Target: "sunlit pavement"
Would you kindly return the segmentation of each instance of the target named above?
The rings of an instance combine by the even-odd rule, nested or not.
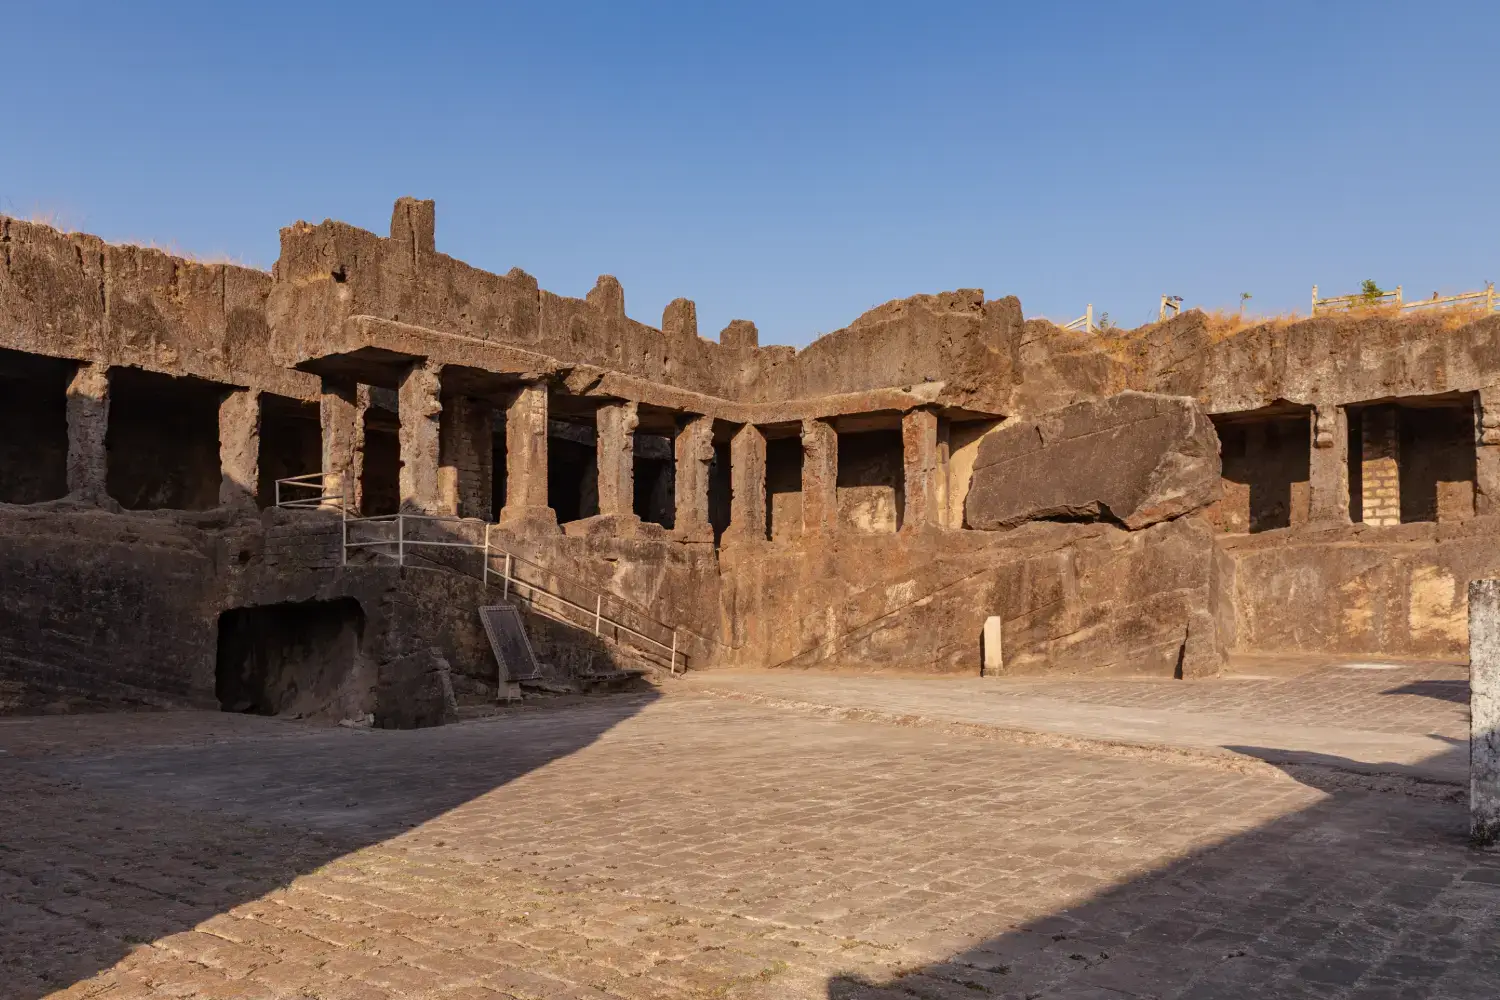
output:
[[[1329,763],[1281,766],[1233,751],[1152,753],[1085,739],[1055,744],[970,730],[930,713],[826,716],[806,698],[744,700],[686,685],[663,698],[621,697],[413,732],[359,731],[204,713],[0,720],[0,995],[144,997],[1204,997],[1495,998],[1500,986],[1500,859],[1469,851],[1459,787],[1425,779],[1385,784]],[[1193,710],[1263,722],[1388,733],[1394,740],[1462,732],[1457,678],[1317,672],[1275,706],[1263,697],[1193,705],[1216,688],[1119,683],[1068,697],[1130,715],[1177,697]]]

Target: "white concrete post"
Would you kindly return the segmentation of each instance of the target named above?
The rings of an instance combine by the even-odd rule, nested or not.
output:
[[[983,628],[982,641],[982,675],[987,677],[1000,675],[1003,667],[1002,620],[1000,616],[994,615],[986,618]]]
[[[1500,839],[1500,579],[1473,580],[1469,586],[1470,696],[1471,727],[1470,748],[1470,785],[1471,839],[1476,846],[1494,847]]]

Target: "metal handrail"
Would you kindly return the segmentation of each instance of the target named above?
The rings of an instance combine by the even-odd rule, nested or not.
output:
[[[729,649],[737,648],[688,628],[668,625],[652,617],[647,609],[629,602],[615,595],[599,591],[589,584],[537,562],[513,554],[509,550],[491,545],[491,551],[495,554],[505,554],[516,563],[528,566],[595,595],[597,599],[618,604],[621,609],[638,614],[666,629],[687,634],[700,641]],[[486,538],[497,525],[485,523]],[[464,520],[457,518],[444,518],[451,520]]]
[[[274,484],[275,507],[287,509],[315,509],[331,506],[334,500],[342,510],[344,497],[340,494],[330,494],[325,492],[324,481],[324,473],[319,472],[297,476],[277,479]],[[283,487],[302,489],[317,489],[318,496],[283,499]]]
[[[507,598],[511,585],[529,588],[532,592],[528,600],[534,610],[570,625],[578,625],[535,605],[535,596],[539,593],[573,609],[595,617],[594,636],[600,636],[602,627],[606,623],[617,632],[623,631],[669,652],[670,663],[669,671],[675,675],[675,665],[677,657],[677,629],[672,629],[673,640],[670,646],[623,623],[604,616],[602,610],[602,594],[596,594],[596,606],[592,610],[533,584],[510,575],[511,554],[506,552],[507,558],[504,576],[505,588],[503,592]]]
[[[493,525],[451,516],[397,513],[360,518],[343,518],[342,523],[343,560],[346,565],[349,549],[396,549],[394,556],[388,551],[377,553],[395,559],[398,566],[406,566],[406,550],[411,547],[468,549],[483,552],[482,584],[490,586],[490,578],[496,571],[491,568],[491,558],[501,554],[505,556],[504,568],[501,574],[504,595],[508,598],[512,586],[529,590],[527,601],[534,610],[569,625],[580,624],[562,617],[559,611],[550,611],[537,603],[537,595],[541,595],[584,614],[594,616],[594,635],[599,636],[606,624],[618,634],[623,632],[658,647],[669,654],[669,672],[675,675],[679,652],[678,629],[652,619],[645,612],[534,562],[492,545],[490,536]],[[406,527],[407,520],[484,525],[484,544],[474,542],[435,541],[408,537]],[[514,574],[515,564],[524,564],[592,593],[596,599],[594,608],[590,609],[544,587],[518,577]],[[606,597],[671,632],[672,640],[670,645],[604,613],[604,604]],[[395,525],[395,538],[350,541],[350,525],[368,525]],[[690,635],[710,641],[689,630]]]

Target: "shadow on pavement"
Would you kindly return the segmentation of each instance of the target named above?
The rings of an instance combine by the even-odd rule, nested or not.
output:
[[[1465,680],[1428,679],[1410,682],[1383,692],[1388,695],[1406,694],[1420,696],[1467,705],[1470,699],[1469,682]]]
[[[147,748],[66,758],[0,759],[0,995],[10,1000],[34,1000],[114,966],[133,946],[192,928],[206,919],[261,896],[347,853],[392,838],[590,744],[655,701],[655,694],[613,696],[563,710],[522,712],[464,724],[417,730],[316,729],[267,720],[267,735],[208,745]],[[412,783],[413,765],[426,779]]]
[[[988,996],[1035,1000],[1117,1000],[1133,997],[1215,1000],[1308,997],[1372,1000],[1486,1000],[1500,996],[1500,858],[1468,849],[1466,808],[1441,789],[1436,796],[1391,794],[1351,788],[1348,772],[1326,766],[1285,765],[1287,774],[1327,792],[1329,798],[1090,898],[1079,905],[1021,925],[949,958],[880,983],[842,975],[826,983],[829,999]]]

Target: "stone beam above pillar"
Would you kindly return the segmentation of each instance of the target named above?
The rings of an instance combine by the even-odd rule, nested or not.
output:
[[[710,416],[691,416],[678,431],[675,442],[675,534],[680,540],[692,542],[712,542],[713,530],[709,515],[710,468],[714,458],[713,435],[713,420]]]
[[[826,421],[806,418],[801,424],[801,440],[803,451],[802,474],[802,518],[804,535],[816,533],[827,534],[836,532],[838,524],[837,485],[838,467],[838,441],[836,429]]]
[[[78,367],[67,389],[66,412],[68,440],[67,473],[68,498],[76,502],[95,505],[108,505],[106,436],[109,417],[109,383],[107,366],[99,363],[84,363]]]
[[[509,527],[525,525],[556,528],[556,515],[548,505],[548,386],[544,383],[529,383],[519,389],[506,410],[506,453],[507,457],[506,500],[500,514],[500,525]]]
[[[938,524],[939,490],[937,480],[940,470],[938,447],[938,415],[931,410],[917,409],[903,415],[902,424],[904,479],[904,505],[901,530],[918,530]]]
[[[598,409],[596,416],[597,433],[596,437],[598,509],[601,516],[634,517],[634,435],[639,423],[638,404],[631,401],[607,403]]]

